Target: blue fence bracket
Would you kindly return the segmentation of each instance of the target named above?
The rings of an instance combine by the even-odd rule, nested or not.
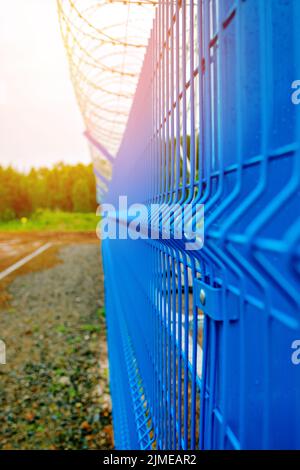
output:
[[[222,303],[222,289],[219,287],[212,287],[198,280],[194,280],[194,287],[196,299],[196,303],[199,308],[207,315],[212,319],[216,321],[222,321],[224,318],[224,309]]]

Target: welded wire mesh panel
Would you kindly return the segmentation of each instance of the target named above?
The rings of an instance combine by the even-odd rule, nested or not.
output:
[[[191,449],[299,448],[300,388],[300,370],[291,362],[292,343],[300,337],[299,242],[300,234],[299,211],[299,144],[300,134],[299,108],[291,101],[291,83],[300,78],[299,39],[300,2],[296,0],[215,0],[179,1],[165,0],[158,3],[152,32],[126,130],[115,163],[106,201],[117,207],[120,194],[128,196],[128,203],[180,205],[203,203],[205,207],[205,241],[202,250],[188,251],[182,241],[174,239],[103,240],[111,380],[116,446],[121,448]]]

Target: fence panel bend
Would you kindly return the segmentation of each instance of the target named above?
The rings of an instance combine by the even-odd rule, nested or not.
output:
[[[141,222],[139,239],[105,239],[102,244],[105,273],[106,304],[115,442],[118,449],[271,449],[300,448],[300,400],[300,371],[293,362],[293,343],[300,339],[299,240],[299,177],[300,108],[291,101],[292,83],[300,78],[299,41],[300,2],[296,0],[276,1],[209,0],[181,1],[164,0],[159,2],[143,66],[123,140],[114,163],[113,174],[105,201],[119,208],[119,196],[126,196],[128,204],[178,206],[203,204],[205,212],[205,239],[202,249],[188,250],[184,242],[173,237],[169,239],[144,237]],[[125,226],[121,210],[116,215],[118,230]]]

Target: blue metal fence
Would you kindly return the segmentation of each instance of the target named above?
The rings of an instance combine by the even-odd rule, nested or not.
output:
[[[205,242],[202,250],[190,252],[177,240],[103,240],[103,253],[113,415],[116,447],[122,449],[197,449],[300,448],[300,368],[291,362],[293,340],[300,339],[299,284],[300,267],[299,177],[300,107],[293,105],[291,99],[291,83],[300,77],[300,0],[198,0],[194,2],[165,0],[159,3],[143,67],[123,141],[117,156],[106,201],[118,205],[118,195],[128,195],[128,203],[205,204]]]

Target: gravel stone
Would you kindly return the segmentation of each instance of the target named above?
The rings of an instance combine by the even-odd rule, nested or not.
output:
[[[103,280],[99,245],[94,243],[68,245],[62,248],[59,253],[61,263],[49,269],[17,277],[9,287],[11,298],[10,306],[0,312],[0,337],[6,342],[7,364],[0,366],[0,449],[111,449],[113,445],[111,410],[111,403],[107,378],[108,365],[105,332],[105,322],[103,316]],[[94,392],[100,389],[102,394]]]

